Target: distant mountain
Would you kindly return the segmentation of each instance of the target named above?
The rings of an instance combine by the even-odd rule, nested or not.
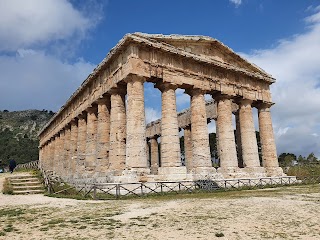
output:
[[[54,114],[52,111],[42,110],[37,110],[15,111],[11,112],[7,110],[3,110],[5,111],[0,111],[0,160],[2,160],[2,164],[7,165],[9,159],[15,159],[19,163],[23,163],[39,159],[38,158],[38,145],[39,143],[37,135],[39,131],[49,120]]]

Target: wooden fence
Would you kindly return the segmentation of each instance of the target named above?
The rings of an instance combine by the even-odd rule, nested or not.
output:
[[[39,167],[39,162],[37,159],[36,161],[32,161],[27,163],[22,164],[18,164],[15,169],[17,170],[22,169],[38,169]]]
[[[128,196],[135,196],[140,197],[148,195],[155,195],[167,193],[174,193],[178,194],[181,193],[204,192],[224,191],[234,189],[245,189],[262,188],[274,186],[297,184],[303,183],[303,181],[297,179],[293,176],[285,176],[283,177],[275,177],[247,179],[237,179],[215,180],[182,181],[160,182],[146,182],[124,183],[102,183],[80,184],[57,191],[56,192],[52,185],[47,188],[52,192],[50,193],[56,194],[65,192],[66,193],[72,189],[80,193],[85,197],[90,196],[94,199],[119,199]],[[316,180],[320,182],[320,177]]]

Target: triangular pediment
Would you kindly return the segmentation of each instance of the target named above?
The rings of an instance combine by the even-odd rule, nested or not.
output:
[[[231,49],[216,39],[210,37],[202,36],[178,35],[147,34],[141,33],[134,33],[134,35],[154,41],[168,45],[172,46],[183,51],[194,54],[204,59],[212,60],[238,68],[245,70],[252,73],[257,73],[267,77],[272,77],[272,76],[259,67],[247,61],[247,60],[240,56]]]

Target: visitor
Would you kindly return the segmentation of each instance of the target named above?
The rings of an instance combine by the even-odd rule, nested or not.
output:
[[[9,169],[12,174],[13,172],[13,171],[16,166],[16,161],[13,159],[12,158],[9,162]]]

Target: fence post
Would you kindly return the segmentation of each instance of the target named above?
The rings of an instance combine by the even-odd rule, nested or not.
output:
[[[116,197],[117,199],[120,198],[120,185],[118,184],[116,184]]]
[[[97,195],[96,185],[94,185],[93,189],[94,187],[93,192],[93,199],[96,200],[97,198],[96,193]]]
[[[141,195],[144,195],[143,188],[143,183],[140,183],[141,193]]]

